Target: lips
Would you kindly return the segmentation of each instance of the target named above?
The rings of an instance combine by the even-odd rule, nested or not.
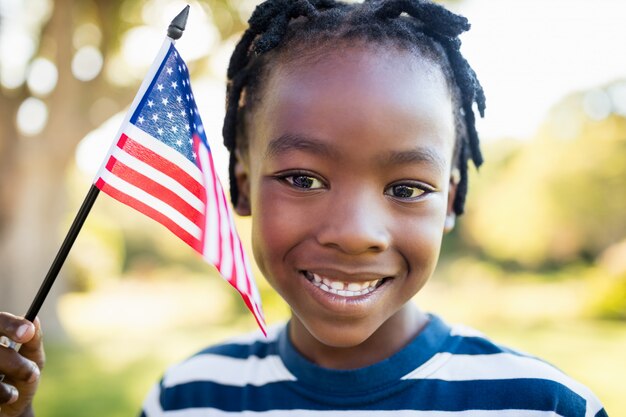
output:
[[[303,271],[304,276],[315,286],[325,292],[344,297],[358,297],[371,293],[381,286],[389,278],[381,278],[372,280],[355,282],[355,281],[346,282],[346,281],[339,280],[326,276],[308,271]]]

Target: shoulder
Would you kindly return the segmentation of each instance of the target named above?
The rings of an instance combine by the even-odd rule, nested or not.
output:
[[[163,388],[168,388],[192,382],[207,381],[218,383],[226,383],[230,385],[243,385],[256,382],[253,379],[261,377],[258,373],[260,369],[278,366],[277,339],[286,326],[282,324],[268,329],[268,334],[266,338],[257,331],[246,335],[240,336],[206,348],[182,362],[170,367],[165,373],[162,384]]]
[[[556,411],[561,415],[602,416],[604,412],[600,402],[590,389],[567,375],[551,364],[537,357],[496,343],[479,331],[463,325],[452,325],[447,342],[430,361],[411,373],[410,378],[419,378],[432,379],[451,382],[450,386],[459,387],[461,391],[468,386],[468,395],[477,390],[484,393],[487,399],[484,406],[497,408],[499,404],[517,405],[520,409],[531,406],[539,409]]]
[[[267,338],[257,332],[231,339],[222,343],[206,348],[168,369],[159,384],[154,387],[144,403],[144,412],[146,416],[160,416],[176,410],[205,408],[221,403],[227,410],[227,403],[238,403],[240,397],[248,387],[260,386],[273,382],[295,379],[284,366],[278,357],[277,348],[278,337],[285,328],[283,324],[269,328]]]

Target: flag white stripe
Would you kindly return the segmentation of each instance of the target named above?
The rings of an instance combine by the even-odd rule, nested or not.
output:
[[[123,133],[132,139],[177,166],[200,184],[202,184],[202,175],[197,165],[188,159],[182,154],[164,143],[154,138],[139,128],[129,123],[125,128]]]
[[[205,230],[204,249],[203,254],[206,259],[213,264],[218,263],[219,247],[218,220],[219,216],[215,199],[215,174],[211,168],[211,163],[209,159],[209,152],[203,141],[199,141],[199,149],[198,153],[200,158],[200,163],[204,177],[204,182],[207,206],[205,209]]]
[[[222,218],[221,224],[219,225],[220,229],[222,246],[221,253],[221,258],[219,263],[220,267],[220,271],[227,280],[231,280],[232,276],[232,268],[234,264],[233,259],[233,254],[231,248],[232,237],[230,231],[230,226],[228,220],[223,218],[229,215],[229,210],[225,203],[224,193],[219,181],[216,182],[217,192],[217,202]]]
[[[277,355],[271,355],[261,358],[255,356],[241,359],[211,354],[202,354],[185,361],[169,371],[163,382],[164,387],[170,387],[185,383],[205,381],[231,386],[243,387],[247,385],[261,386],[270,383],[282,381],[295,381],[296,379],[287,369]],[[243,379],[241,375],[248,375],[252,379]]]
[[[195,238],[199,239],[201,235],[201,231],[199,227],[178,211],[161,200],[153,196],[141,189],[131,184],[107,170],[102,173],[101,177],[105,183],[149,206],[171,220]]]
[[[309,410],[299,409],[273,410],[261,412],[247,410],[230,412],[212,408],[199,408],[195,409],[188,409],[168,411],[163,414],[164,417],[204,417],[208,416],[217,417],[290,417],[296,416],[301,417],[399,417],[564,417],[551,411],[523,410],[475,410],[453,411],[432,411],[410,410]]]
[[[204,211],[204,203],[185,187],[173,178],[167,175],[161,171],[156,169],[126,152],[118,147],[116,147],[112,154],[115,158],[135,171],[149,178],[172,191],[191,206],[201,213]]]

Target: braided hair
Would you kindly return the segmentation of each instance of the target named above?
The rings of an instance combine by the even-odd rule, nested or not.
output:
[[[453,163],[460,173],[453,208],[457,215],[463,214],[468,186],[468,159],[478,168],[483,162],[475,125],[474,102],[480,114],[484,117],[485,103],[484,92],[473,70],[460,52],[461,41],[458,36],[470,28],[467,19],[427,0],[367,0],[363,3],[344,3],[333,0],[268,0],[257,6],[249,21],[249,27],[242,36],[232,55],[227,74],[226,112],[223,128],[224,144],[230,152],[230,182],[232,203],[236,205],[239,197],[235,174],[235,148],[246,149],[245,114],[250,112],[258,98],[260,87],[272,66],[283,58],[302,56],[312,56],[339,40],[372,42],[384,45],[390,44],[414,52],[438,64],[443,72],[452,94],[456,125],[456,141]]]

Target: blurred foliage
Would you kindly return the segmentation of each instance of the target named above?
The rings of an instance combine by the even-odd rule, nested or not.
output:
[[[564,264],[581,259],[592,262],[607,248],[620,242],[626,235],[626,119],[614,113],[601,120],[592,120],[583,111],[584,94],[579,94],[568,98],[556,106],[544,125],[532,141],[514,146],[486,146],[487,162],[479,175],[482,187],[471,192],[467,218],[464,222],[464,237],[487,256],[499,261],[514,262],[526,267],[538,268]],[[575,129],[570,124],[562,125],[562,121],[574,121]]]

